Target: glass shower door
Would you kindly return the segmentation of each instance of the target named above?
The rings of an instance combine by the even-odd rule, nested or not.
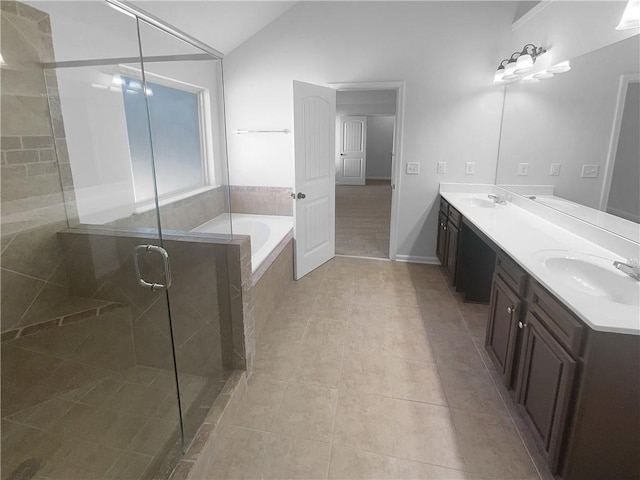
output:
[[[158,210],[163,234],[163,244],[171,257],[174,270],[173,286],[167,292],[171,308],[176,367],[178,378],[185,449],[193,439],[212,405],[238,359],[233,350],[233,334],[230,321],[227,258],[224,241],[230,238],[231,231],[222,85],[221,60],[208,52],[148,23],[140,21],[140,34],[143,71],[138,73],[132,70],[130,78],[143,78],[149,115],[159,206]]]
[[[138,38],[138,21],[99,2],[54,2],[41,3],[42,11],[20,3],[2,2],[2,52],[4,60],[2,85],[3,135],[3,155],[16,163],[10,177],[3,169],[2,338],[2,478],[41,478],[62,479],[167,477],[173,467],[169,453],[181,446],[182,430],[168,295],[171,279],[163,244],[158,209],[149,116],[142,83],[129,75],[130,69],[142,71]]]

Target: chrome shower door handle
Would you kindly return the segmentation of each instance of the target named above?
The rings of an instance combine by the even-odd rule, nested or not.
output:
[[[134,247],[134,262],[136,277],[139,285],[152,291],[156,291],[170,288],[172,282],[169,258],[167,251],[162,247],[154,245],[138,245]],[[147,282],[142,278],[139,265],[139,254],[142,252],[154,252],[160,254],[163,260],[164,275],[165,279],[165,284]]]

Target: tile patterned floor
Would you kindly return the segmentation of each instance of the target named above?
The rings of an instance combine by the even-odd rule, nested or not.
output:
[[[389,252],[391,205],[391,189],[390,182],[372,181],[368,180],[366,186],[358,186],[336,185],[336,253],[340,254],[381,258],[388,258]]]
[[[245,396],[221,427],[219,447],[207,478],[314,479],[537,479],[549,476],[538,472],[491,377],[490,365],[483,360],[483,334],[487,307],[462,303],[447,287],[439,267],[337,257],[300,281],[294,283],[258,341],[254,375]]]
[[[159,456],[168,443],[178,439],[178,416],[174,372],[147,367],[134,366],[76,390],[69,391],[34,406],[2,418],[2,479],[24,479],[32,477],[24,472],[37,471],[35,479],[85,480],[94,479],[141,479],[162,460]],[[187,410],[206,385],[208,379],[192,375],[180,374],[183,405]],[[22,464],[24,470],[15,470]]]

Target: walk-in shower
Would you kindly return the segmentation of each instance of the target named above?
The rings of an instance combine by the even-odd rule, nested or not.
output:
[[[122,2],[2,2],[2,250],[2,478],[167,478],[198,430],[231,371],[244,368],[241,329],[231,324],[228,255],[225,243],[230,239],[231,224],[223,225],[216,235],[187,232],[217,217],[230,218],[225,133],[221,56],[210,48]]]

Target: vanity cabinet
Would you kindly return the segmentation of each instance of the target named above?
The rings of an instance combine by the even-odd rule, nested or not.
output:
[[[508,389],[512,384],[512,375],[514,370],[516,349],[519,333],[519,323],[522,327],[520,320],[522,300],[503,280],[496,272],[494,279],[491,294],[489,314],[485,342],[486,350],[497,368],[498,373],[502,376],[503,382]]]
[[[496,262],[486,337],[486,349],[512,396],[520,414],[527,424],[549,466],[551,473],[566,480],[625,479],[640,478],[640,336],[600,332],[590,329],[542,286],[528,276],[508,257],[499,254]]]
[[[458,252],[458,247],[462,217],[460,213],[445,200],[441,199],[440,204],[437,243],[437,256],[445,270],[452,285],[456,285],[456,276]]]

